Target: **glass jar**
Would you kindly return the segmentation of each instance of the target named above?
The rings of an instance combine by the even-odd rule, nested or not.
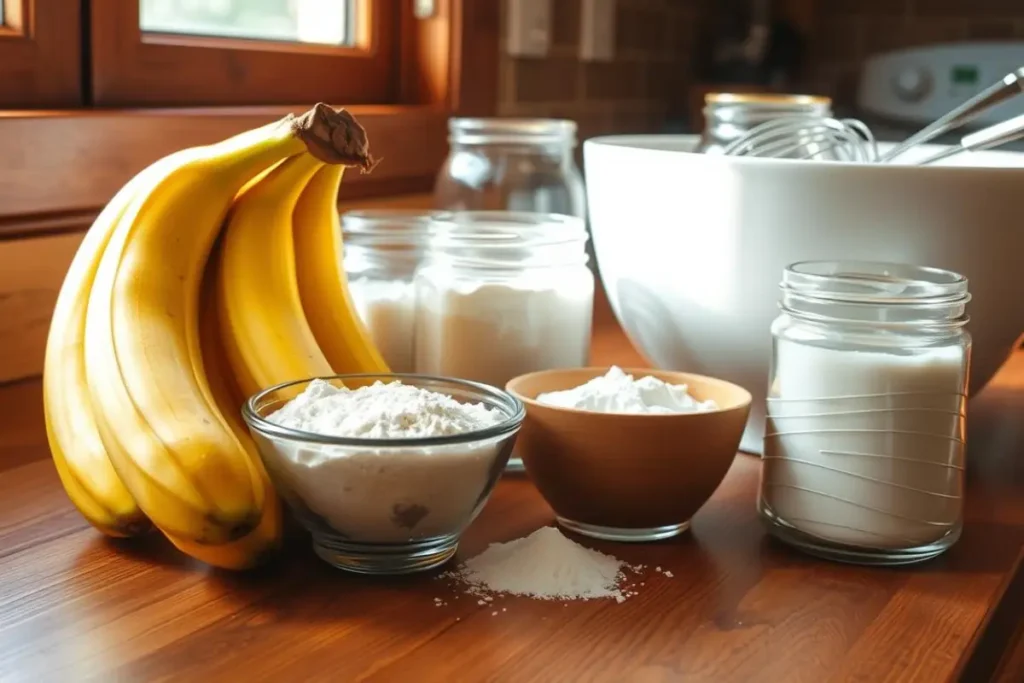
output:
[[[744,94],[710,93],[705,96],[704,118],[705,124],[697,151],[709,154],[721,154],[727,145],[743,136],[755,126],[781,116],[806,115],[825,117],[832,117],[831,99],[827,97],[783,94]]]
[[[478,381],[502,388],[517,375],[545,369],[586,366],[589,356],[595,280],[587,264],[586,231],[581,218],[554,214],[485,211],[456,213],[434,223],[430,249],[416,276],[418,304],[415,332],[416,372]],[[513,457],[509,469],[521,470],[522,462]]]
[[[967,382],[971,347],[965,307],[970,299],[966,278],[950,271],[906,265],[865,262],[800,262],[785,269],[779,315],[772,325],[773,346],[758,510],[771,535],[810,553],[838,561],[885,565],[907,564],[936,557],[954,544],[961,534],[963,511]]]
[[[449,122],[450,153],[435,182],[435,208],[454,211],[499,210],[560,214],[586,218],[586,199],[582,175],[575,162],[576,124],[570,120],[544,119],[452,118]]]
[[[358,314],[368,329],[371,337],[392,371],[408,373],[414,371],[414,334],[416,299],[414,276],[427,247],[429,227],[432,219],[443,214],[435,211],[382,209],[349,211],[342,215],[344,253],[343,262],[349,282],[349,290]]]

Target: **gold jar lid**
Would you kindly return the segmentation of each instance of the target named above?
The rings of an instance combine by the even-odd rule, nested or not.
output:
[[[758,104],[781,105],[821,105],[830,106],[832,102],[831,98],[825,96],[794,94],[756,93],[707,93],[705,97],[705,104]]]

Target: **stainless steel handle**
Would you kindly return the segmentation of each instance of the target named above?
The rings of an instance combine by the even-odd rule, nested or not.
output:
[[[887,162],[902,154],[910,148],[928,141],[962,126],[983,112],[1019,94],[1024,91],[1024,66],[1004,76],[1002,80],[983,91],[890,150],[878,160],[882,162]]]
[[[1004,121],[964,136],[959,145],[948,148],[917,162],[920,165],[926,165],[964,152],[990,149],[1024,137],[1024,113]]]

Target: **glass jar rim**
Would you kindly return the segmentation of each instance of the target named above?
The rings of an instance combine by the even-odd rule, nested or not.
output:
[[[438,247],[471,247],[475,249],[527,248],[570,244],[576,242],[585,243],[588,237],[584,221],[578,217],[564,214],[493,210],[456,212],[440,216],[432,222],[430,231],[433,244]]]
[[[432,223],[449,215],[447,211],[423,209],[361,209],[344,212],[341,216],[343,239],[355,239],[360,243],[396,243],[410,244],[424,242],[428,239]]]
[[[589,237],[582,218],[565,214],[500,211],[474,211],[453,213],[450,219],[436,221],[432,227],[429,245],[426,252],[427,263],[467,270],[520,272],[525,269],[554,268],[584,265],[590,260],[585,245]]]
[[[966,304],[971,298],[966,277],[958,273],[940,268],[892,262],[873,261],[810,260],[792,263],[785,269],[780,286],[788,296],[794,296],[808,301],[881,306],[944,306],[952,304]]]
[[[417,230],[430,225],[434,220],[449,215],[449,211],[423,209],[382,208],[380,209],[359,209],[347,211],[341,214],[341,218],[343,230],[348,233],[364,233],[399,232]]]
[[[454,117],[449,120],[449,142],[455,144],[513,144],[538,145],[558,143],[575,146],[577,125],[573,120],[546,118]]]

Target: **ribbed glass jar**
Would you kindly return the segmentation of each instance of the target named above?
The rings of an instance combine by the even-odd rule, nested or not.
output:
[[[960,536],[963,518],[967,381],[971,350],[966,307],[970,299],[965,277],[951,271],[900,264],[831,261],[795,263],[783,273],[781,313],[772,325],[773,346],[758,508],[771,534],[817,556],[848,562],[887,565],[906,564],[929,559],[947,550]]]

